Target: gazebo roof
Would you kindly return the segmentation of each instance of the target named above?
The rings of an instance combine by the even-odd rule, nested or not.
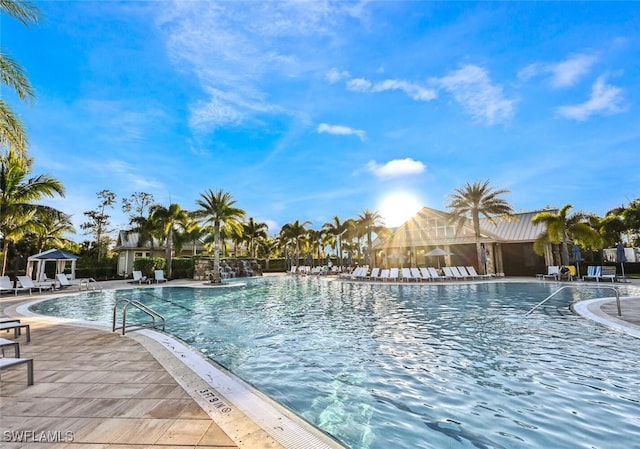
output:
[[[29,256],[27,260],[75,260],[79,258],[79,256],[75,255],[59,249],[54,248],[35,255]]]

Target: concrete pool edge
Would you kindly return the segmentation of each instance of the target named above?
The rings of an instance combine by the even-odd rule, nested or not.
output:
[[[601,308],[605,305],[615,304],[616,299],[613,297],[605,297],[603,298],[595,298],[578,302],[571,305],[571,309],[580,316],[608,327],[617,331],[622,332],[640,339],[640,327],[626,320],[613,316],[609,313],[604,312]],[[625,315],[625,303],[640,302],[640,297],[634,296],[629,297],[620,297],[620,303],[623,316]]]
[[[246,382],[178,339],[168,334],[148,329],[143,329],[127,333],[126,337],[134,340],[141,344],[163,367],[187,393],[240,448],[263,448],[281,447],[295,449],[299,448],[322,449],[346,449],[339,442]],[[33,305],[46,300],[54,299],[58,294],[32,300],[28,300],[6,307],[4,312],[11,316],[32,318],[53,324],[58,324],[92,328],[110,332],[110,327],[107,323],[63,318],[38,314],[28,309]]]

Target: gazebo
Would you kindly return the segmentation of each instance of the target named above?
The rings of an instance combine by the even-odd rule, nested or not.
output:
[[[44,282],[46,277],[45,270],[46,262],[56,262],[56,274],[64,273],[68,262],[71,262],[71,279],[75,279],[76,261],[80,257],[59,249],[51,249],[41,253],[28,257],[27,262],[26,275],[33,279],[34,267],[36,275],[35,282]]]

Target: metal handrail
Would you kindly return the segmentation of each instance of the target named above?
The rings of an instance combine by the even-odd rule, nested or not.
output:
[[[124,336],[127,328],[126,321],[126,313],[129,305],[133,306],[147,315],[152,319],[150,323],[144,323],[130,324],[129,327],[137,326],[140,328],[150,327],[156,329],[156,317],[161,321],[162,331],[165,331],[166,320],[162,315],[136,300],[121,298],[116,301],[113,308],[113,313],[112,332],[114,332],[118,329],[122,328],[122,334]],[[117,310],[120,303],[124,303],[122,310],[122,325],[120,328],[116,327]],[[151,323],[151,326],[147,325]]]
[[[90,287],[92,291],[96,291],[96,286],[100,292],[101,290],[102,292],[102,288],[100,284],[93,278],[87,278],[89,279],[84,279],[80,282],[79,289],[81,290],[84,285],[88,291],[89,289]]]
[[[619,292],[616,287],[597,286],[593,286],[579,285],[581,286],[573,285],[567,285],[560,288],[546,298],[535,306],[523,316],[528,316],[535,310],[549,300],[558,293],[563,290],[569,288],[587,288],[608,289],[613,290],[615,294],[618,313],[618,316],[622,316],[621,312],[621,308]]]

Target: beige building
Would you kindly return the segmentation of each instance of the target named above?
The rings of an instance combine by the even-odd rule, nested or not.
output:
[[[424,206],[416,215],[399,227],[385,240],[377,239],[373,245],[374,251],[372,265],[381,267],[404,266],[472,265],[480,272],[485,272],[484,267],[478,267],[476,252],[476,241],[471,221],[456,233],[457,224],[448,222],[448,213]],[[510,219],[496,219],[495,225],[482,218],[480,223],[481,233],[480,239],[485,255],[481,263],[486,265],[486,272],[502,276],[526,276],[547,271],[545,266],[553,264],[550,246],[544,257],[537,255],[533,250],[533,243],[540,234],[546,230],[544,225],[533,226],[532,219],[539,211],[514,214]],[[430,252],[436,249],[442,249],[446,254],[442,256],[429,256]]]
[[[165,258],[166,248],[163,242],[159,242],[155,238],[153,242],[147,241],[142,245],[139,244],[139,233],[128,231],[120,231],[114,249],[118,254],[118,274],[123,277],[129,277],[133,270],[135,260],[142,258],[156,257]],[[202,242],[199,241],[194,244],[185,244],[177,255],[174,251],[174,257],[198,255],[202,254],[206,251]]]

